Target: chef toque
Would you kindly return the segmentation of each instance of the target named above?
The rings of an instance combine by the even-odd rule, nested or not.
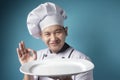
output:
[[[64,21],[67,17],[64,10],[55,4],[50,2],[46,2],[46,3],[40,5],[36,8],[31,11],[28,15],[27,20],[27,25],[30,35],[32,35],[34,37],[38,39],[40,36],[41,31],[47,27],[48,27],[52,25],[59,25],[63,27],[64,25]]]

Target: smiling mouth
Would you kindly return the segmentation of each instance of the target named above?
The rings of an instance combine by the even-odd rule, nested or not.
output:
[[[57,45],[57,43],[49,43],[52,45]]]
[[[60,43],[50,43],[50,45],[55,46],[56,46]]]

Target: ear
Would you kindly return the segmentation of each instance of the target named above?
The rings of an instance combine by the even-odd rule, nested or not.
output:
[[[68,34],[68,27],[63,28],[65,29],[66,37]]]
[[[40,33],[40,39],[42,39],[42,33],[40,31],[39,35]]]

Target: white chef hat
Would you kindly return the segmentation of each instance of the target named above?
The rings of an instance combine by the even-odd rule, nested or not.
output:
[[[50,2],[46,2],[46,3],[40,5],[29,13],[28,16],[27,21],[27,25],[29,32],[33,37],[38,38],[40,37],[40,34],[43,29],[49,26],[54,25],[59,25],[64,26],[64,21],[67,17],[64,10],[55,4]]]

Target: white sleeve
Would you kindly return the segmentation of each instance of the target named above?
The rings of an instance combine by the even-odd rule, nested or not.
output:
[[[78,51],[74,49],[73,53],[72,53],[70,58],[77,59],[85,59],[91,61],[91,59],[87,56],[81,52]]]
[[[93,70],[80,74],[72,76],[72,79],[75,80],[93,80]]]

